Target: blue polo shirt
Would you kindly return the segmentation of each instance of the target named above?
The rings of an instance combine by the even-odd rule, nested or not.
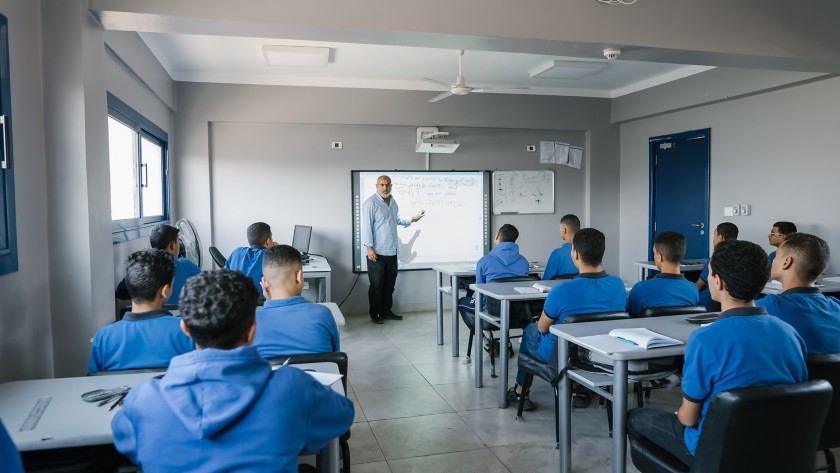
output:
[[[182,258],[180,257],[175,259],[175,273],[171,296],[167,302],[167,304],[172,304],[177,305],[179,301],[179,297],[182,289],[185,283],[189,278],[198,274],[201,272],[200,268],[188,258]]]
[[[15,445],[8,434],[1,420],[0,423],[0,471],[7,473],[24,473],[21,458]]]
[[[257,311],[256,318],[257,323],[255,335],[252,345],[257,347],[261,356],[267,357],[340,351],[339,332],[331,311],[324,305],[309,303],[300,295],[290,298],[266,301],[262,310]]]
[[[581,273],[573,279],[554,286],[547,297],[544,307],[544,313],[558,324],[571,315],[605,312],[620,312],[625,310],[627,300],[625,287],[621,279],[602,271],[595,273]],[[556,341],[556,336],[550,333],[546,334],[539,333],[539,345],[538,354],[542,360],[549,360]]]
[[[398,242],[397,237],[397,224],[408,227],[412,223],[410,219],[399,218],[399,208],[393,195],[390,196],[390,204],[385,203],[384,199],[376,192],[364,202],[362,224],[364,228],[363,237],[363,246],[372,247],[377,255],[390,256],[397,255]]]
[[[141,368],[150,368],[167,367],[172,357],[195,350],[194,341],[182,332],[180,326],[181,318],[175,317],[168,311],[161,309],[138,313],[127,312],[121,320],[98,330],[93,339],[92,349],[87,372]]]
[[[231,253],[226,262],[225,268],[238,271],[244,274],[252,279],[257,289],[260,297],[264,297],[260,281],[263,276],[263,260],[266,248],[253,246],[255,247],[241,247],[237,248]]]
[[[684,428],[684,438],[686,446],[691,453],[695,452],[707,411],[712,400],[718,393],[732,389],[801,382],[808,379],[805,357],[805,343],[791,326],[777,318],[769,316],[763,307],[733,308],[722,313],[717,321],[692,333],[687,342],[682,388],[684,397],[691,402],[702,403],[701,420],[697,426]]]
[[[699,293],[695,284],[685,279],[684,274],[676,274],[660,273],[650,279],[636,283],[629,294],[627,302],[627,310],[632,316],[636,316],[643,310],[647,308],[664,307],[681,307],[697,305],[699,301]]]
[[[709,271],[709,260],[707,260],[705,264],[703,269],[700,274],[699,279],[703,280],[706,284],[703,290],[699,292],[699,304],[704,306],[708,308],[709,305],[712,300],[708,283]]]
[[[801,287],[787,290],[778,295],[769,295],[757,301],[755,305],[765,307],[767,312],[790,324],[804,340],[809,355],[840,353],[840,303],[835,298],[825,296],[815,287]]]
[[[577,275],[579,272],[573,262],[571,254],[572,248],[572,243],[568,242],[553,251],[550,255],[542,279],[549,280],[558,275]]]
[[[776,256],[776,252],[775,250],[769,254],[768,257],[770,263],[772,264],[772,263]]]

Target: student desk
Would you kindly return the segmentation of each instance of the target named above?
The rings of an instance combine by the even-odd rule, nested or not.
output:
[[[438,265],[432,268],[436,273],[436,326],[437,344],[441,346],[444,342],[443,319],[443,310],[444,298],[447,294],[451,299],[451,321],[452,357],[459,357],[459,324],[458,303],[459,295],[458,286],[461,277],[475,277],[476,271],[476,262],[457,262]],[[529,273],[541,275],[546,266],[536,262],[529,265]],[[444,285],[445,277],[449,278],[450,285]]]
[[[823,278],[819,279],[816,284],[822,293],[828,295],[838,295],[840,292],[840,277],[836,277]],[[762,291],[763,294],[780,294],[783,292],[781,284],[778,281],[772,280],[767,283]]]
[[[649,273],[657,269],[654,261],[640,261],[634,263],[638,268],[638,276],[640,282],[648,279]],[[707,263],[707,260],[703,259],[698,259],[694,260],[686,260],[680,263],[680,268],[681,272],[694,271],[702,271]]]
[[[304,280],[318,280],[322,283],[318,285],[318,291],[317,302],[327,302],[331,301],[331,268],[326,258],[321,256],[310,255],[310,260],[302,266]]]
[[[624,473],[626,469],[626,441],[628,361],[641,360],[684,355],[686,344],[681,345],[644,350],[609,353],[581,342],[580,337],[606,334],[611,330],[617,328],[647,328],[655,332],[686,342],[690,334],[701,326],[686,322],[687,315],[676,315],[660,317],[570,324],[558,324],[551,326],[550,332],[558,337],[558,367],[561,371],[568,368],[569,348],[572,343],[583,346],[612,360],[614,375],[591,373],[570,368],[559,383],[560,456],[559,471],[563,473],[571,473],[571,430],[570,379],[576,381],[604,397],[611,399],[613,412],[612,473]],[[608,384],[611,375],[613,390],[610,394],[600,387]]]
[[[12,439],[19,451],[29,451],[108,444],[112,442],[111,419],[118,410],[108,411],[110,404],[100,407],[95,403],[83,402],[81,394],[97,389],[114,388],[122,385],[133,387],[161,373],[145,373],[17,381],[0,384],[0,416],[7,428]],[[321,453],[325,471],[337,473],[339,469],[338,439],[333,439]],[[296,364],[298,369],[312,369],[317,371],[338,374],[338,368],[334,363]],[[20,431],[25,424],[33,424],[37,409],[43,414],[31,430]],[[341,380],[330,385],[334,390],[344,394]]]

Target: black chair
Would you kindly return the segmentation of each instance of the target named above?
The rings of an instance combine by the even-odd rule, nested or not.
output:
[[[523,328],[529,323],[538,319],[542,312],[545,300],[531,300],[529,301],[516,301],[510,302],[509,312],[510,312],[509,328]],[[494,337],[492,332],[499,328],[481,320],[482,333],[486,332],[490,341],[489,350],[491,369],[491,377],[496,379],[495,364],[496,351]],[[540,281],[539,277],[529,275],[525,276],[498,278],[490,282],[496,283],[507,282]],[[486,312],[497,317],[501,311],[501,304],[499,300],[487,297]],[[474,314],[473,325],[469,334],[466,359],[466,363],[470,363],[475,332],[475,325],[480,319]]]
[[[644,309],[639,313],[638,318],[642,318],[677,315],[692,315],[710,312],[703,306],[701,305],[695,305],[691,306],[671,307],[653,307]]]
[[[214,246],[209,246],[209,252],[211,257],[218,268],[224,268],[226,263],[226,259],[220,251]]]
[[[554,345],[553,351],[550,360],[546,363],[526,353],[520,351],[517,364],[518,368],[525,372],[524,384],[531,386],[535,375],[550,383],[554,391],[555,407],[555,430],[556,446],[559,447],[559,411],[558,386],[564,374],[559,372],[557,363],[558,341]],[[599,313],[581,314],[568,316],[563,320],[564,324],[628,319],[630,315],[626,312],[603,312]],[[525,396],[520,396],[516,420],[522,420]],[[611,426],[611,409],[608,409],[608,418]],[[571,354],[574,359],[576,354]]]
[[[730,390],[717,394],[706,413],[693,464],[690,468],[672,455],[645,438],[630,436],[630,448],[633,464],[643,473],[673,473],[810,472],[814,471],[820,430],[831,402],[832,386],[824,379],[795,384],[777,385]]]
[[[808,358],[807,364],[810,379],[822,379],[831,383],[834,389],[831,404],[823,426],[817,449],[822,451],[825,457],[826,465],[817,470],[825,470],[831,473],[837,473],[835,458],[830,449],[840,447],[840,354],[827,354],[825,355],[813,355]]]
[[[163,374],[167,369],[167,367],[151,367],[147,368],[135,368],[131,369],[111,370],[96,371],[92,372],[88,372],[86,376],[102,376],[121,375],[126,374],[149,373],[159,373]]]
[[[574,274],[570,274],[560,275],[559,274],[554,276],[550,279],[555,280],[564,280],[573,279],[578,275]]]
[[[317,363],[335,363],[338,367],[339,371],[342,376],[341,380],[346,395],[348,384],[348,365],[349,363],[347,354],[343,352],[328,352],[326,353],[305,354],[295,355],[270,357],[266,360],[273,365],[283,365],[288,359],[288,364],[292,365],[296,364]],[[350,473],[350,459],[349,440],[351,433],[349,429],[346,433],[339,437],[339,445],[341,453],[342,471],[345,473]]]

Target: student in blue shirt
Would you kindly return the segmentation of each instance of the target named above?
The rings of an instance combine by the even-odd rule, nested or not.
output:
[[[562,246],[554,250],[550,255],[543,275],[543,279],[548,280],[552,279],[556,276],[573,276],[578,274],[578,270],[574,264],[571,255],[572,241],[576,232],[580,229],[580,221],[578,217],[572,214],[567,214],[562,217],[560,223],[560,231],[561,239],[565,242]]]
[[[23,473],[24,471],[20,455],[15,445],[11,439],[1,420],[0,421],[0,471],[7,473]]]
[[[644,309],[659,307],[681,307],[697,305],[699,300],[699,294],[695,284],[685,279],[684,275],[680,273],[680,262],[686,254],[686,240],[682,234],[670,230],[657,234],[654,240],[653,249],[654,262],[660,272],[654,278],[638,282],[632,289],[628,297],[627,306],[627,312],[633,317],[638,316]]]
[[[300,251],[288,245],[280,245],[267,249],[263,259],[263,276],[261,284],[266,301],[256,316],[257,326],[253,344],[263,357],[340,351],[339,334],[337,326],[330,310],[323,305],[309,303],[301,296],[304,285]]]
[[[698,279],[695,283],[699,291],[700,298],[699,303],[710,310],[718,308],[709,306],[712,305],[711,295],[708,286],[708,260]],[[739,229],[735,224],[728,222],[722,222],[716,228],[713,237],[713,247],[722,241],[727,240],[737,240]]]
[[[683,399],[678,411],[674,414],[660,410],[645,408],[631,410],[628,419],[628,435],[647,439],[669,452],[688,466],[692,465],[697,444],[702,432],[703,422],[711,401],[720,392],[740,388],[803,382],[808,378],[805,357],[805,344],[793,328],[754,304],[754,299],[762,290],[769,277],[770,265],[766,254],[758,245],[745,241],[727,240],[718,244],[711,258],[709,284],[713,299],[721,303],[723,311],[718,320],[709,326],[697,330],[689,337],[685,354],[684,376],[682,381]]]
[[[262,267],[264,254],[267,249],[277,245],[277,243],[273,241],[271,227],[267,224],[263,222],[255,222],[247,228],[247,232],[248,247],[239,247],[233,250],[226,262],[225,268],[238,271],[250,277],[259,293],[259,297],[264,297],[260,283],[263,276],[263,272]]]
[[[88,372],[139,368],[166,367],[174,356],[192,351],[194,347],[193,342],[180,331],[180,320],[162,308],[170,296],[175,270],[174,257],[158,249],[144,249],[136,252],[129,256],[126,263],[126,285],[131,297],[132,307],[121,320],[98,330],[93,339]]]
[[[352,401],[321,384],[308,374],[292,366],[285,366],[274,371],[251,344],[255,331],[255,312],[258,294],[250,279],[238,272],[223,269],[218,271],[204,272],[187,282],[181,297],[182,329],[195,340],[197,350],[175,358],[162,379],[151,379],[132,389],[112,421],[114,447],[145,471],[272,471],[291,473],[298,471],[297,455],[302,451],[314,452],[324,447],[330,440],[346,432],[353,422],[354,410]]]
[[[768,236],[768,240],[771,245],[777,248],[785,241],[787,235],[791,233],[797,232],[797,228],[794,223],[786,221],[779,221],[774,224]],[[776,256],[776,252],[775,250],[769,254],[769,262],[772,264]]]
[[[836,298],[824,296],[814,284],[825,270],[830,259],[830,250],[826,242],[820,238],[806,233],[789,233],[780,245],[771,267],[771,278],[782,283],[783,293],[776,295],[769,295],[755,302],[757,306],[765,307],[768,312],[793,326],[805,342],[808,355],[840,353],[840,303]]]
[[[549,332],[550,325],[562,323],[565,318],[571,315],[605,312],[621,312],[625,310],[627,299],[624,284],[620,278],[607,274],[602,267],[602,261],[605,250],[605,235],[592,227],[579,230],[574,236],[572,246],[572,258],[580,274],[572,280],[554,286],[547,297],[543,312],[538,323],[525,326],[520,346],[520,357],[523,352],[548,363],[557,337]],[[523,386],[525,374],[522,370],[517,372],[516,385],[508,391],[508,401],[519,402],[520,395],[525,394],[524,410],[534,409],[534,404],[527,396],[528,386]]]

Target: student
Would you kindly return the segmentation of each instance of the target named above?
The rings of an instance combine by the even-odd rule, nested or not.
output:
[[[578,217],[572,214],[567,214],[562,217],[560,221],[560,232],[561,238],[565,243],[560,247],[554,250],[550,255],[543,275],[543,279],[549,280],[557,276],[573,276],[579,273],[573,262],[571,256],[572,241],[575,234],[580,228],[580,221]]]
[[[126,285],[132,301],[132,308],[121,320],[98,330],[94,337],[88,368],[88,372],[138,368],[167,367],[172,357],[192,351],[195,344],[180,331],[180,319],[162,308],[170,296],[175,270],[174,257],[158,249],[144,249],[136,252],[129,256],[126,263]]]
[[[565,318],[571,315],[606,312],[620,312],[625,310],[627,300],[625,287],[621,279],[606,273],[601,265],[605,249],[605,237],[603,233],[592,228],[578,230],[573,239],[572,246],[572,259],[580,274],[573,279],[554,286],[548,295],[542,315],[536,324],[532,323],[525,327],[520,346],[520,353],[526,353],[547,363],[551,356],[557,337],[549,332],[550,325],[562,323]],[[518,370],[516,380],[516,385],[508,391],[508,401],[519,403],[519,395],[525,394],[524,410],[530,410],[535,407],[533,403],[527,396],[528,386],[523,386],[525,372]],[[588,404],[588,395],[582,392],[575,399],[575,406],[584,407]]]
[[[308,303],[301,295],[304,284],[300,251],[288,245],[279,245],[266,250],[263,259],[263,276],[261,284],[266,300],[262,310],[256,314],[257,326],[253,344],[263,357],[340,351],[339,334],[335,321],[330,310],[323,305]]]
[[[826,269],[830,256],[830,250],[826,242],[820,238],[806,233],[789,233],[780,245],[771,267],[771,278],[780,281],[784,292],[778,295],[769,295],[757,301],[755,305],[766,308],[767,312],[792,325],[804,340],[808,355],[840,353],[840,304],[835,298],[824,296],[813,284]]]
[[[654,239],[653,250],[654,261],[660,273],[653,278],[645,281],[641,281],[634,285],[628,297],[627,306],[627,312],[633,317],[638,316],[644,309],[654,307],[681,307],[697,305],[699,301],[699,293],[696,285],[686,279],[680,271],[680,263],[685,255],[686,249],[686,239],[682,234],[671,231],[666,231],[658,234]]]
[[[175,258],[175,276],[170,297],[166,303],[172,305],[177,305],[181,289],[187,279],[197,274],[201,271],[199,267],[188,258],[180,257],[181,247],[179,237],[179,229],[170,225],[164,224],[160,224],[153,228],[150,234],[149,239],[152,248],[167,252]],[[121,299],[130,299],[130,296],[125,285],[125,278],[118,286],[116,296]]]
[[[225,268],[238,271],[250,277],[258,291],[260,297],[264,297],[260,282],[263,276],[263,272],[262,267],[264,254],[267,249],[277,245],[272,238],[272,232],[270,226],[263,222],[255,222],[247,228],[247,236],[249,247],[239,247],[234,250],[227,259]]]
[[[131,391],[112,421],[114,447],[146,471],[276,471],[289,473],[298,471],[297,456],[302,451],[314,452],[326,445],[329,440],[346,432],[353,422],[354,410],[352,401],[322,385],[308,374],[290,365],[274,370],[250,344],[254,335],[257,292],[250,279],[237,272],[224,269],[200,274],[187,282],[180,303],[183,331],[195,340],[198,350],[175,358],[162,379],[150,379]]]
[[[794,223],[786,221],[779,221],[774,224],[768,236],[768,240],[771,245],[777,248],[785,241],[787,234],[797,232],[797,228]],[[776,252],[775,250],[769,254],[769,262],[772,264],[776,256]]]
[[[805,346],[803,341],[791,326],[774,317],[769,316],[764,308],[755,306],[754,301],[769,278],[770,266],[765,252],[757,245],[748,241],[727,240],[718,244],[711,259],[709,284],[713,299],[721,303],[723,311],[718,320],[709,326],[697,330],[689,338],[686,349],[682,383],[683,401],[676,414],[647,408],[630,410],[628,421],[628,436],[645,438],[661,447],[689,466],[693,463],[696,446],[702,433],[703,421],[712,400],[720,392],[740,388],[802,382],[808,378],[805,360]]]
[[[707,284],[709,271],[707,262],[702,271],[698,279],[695,283],[699,291],[700,299],[699,303],[711,310],[719,307],[712,307],[711,295]],[[716,227],[713,237],[713,247],[722,241],[727,240],[737,240],[739,229],[735,224],[728,222],[723,222]]]
[[[0,471],[7,473],[23,473],[24,471],[20,455],[15,445],[11,439],[1,420],[0,421]]]

